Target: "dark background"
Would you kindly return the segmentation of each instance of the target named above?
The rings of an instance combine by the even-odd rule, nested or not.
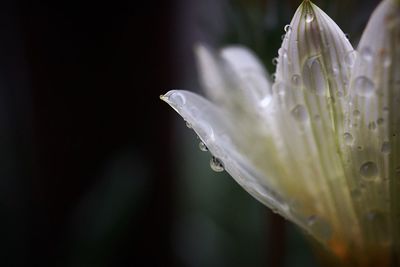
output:
[[[187,130],[170,108],[159,100],[159,95],[171,89],[184,87],[194,91],[198,90],[192,52],[194,41],[205,41],[217,47],[225,43],[243,43],[254,49],[273,73],[270,61],[279,47],[283,26],[289,22],[300,1],[121,1],[89,4],[71,1],[0,1],[0,190],[0,266],[311,266],[315,264],[309,248],[297,230],[270,212],[250,197],[226,175],[214,174],[208,169],[208,155],[200,155],[194,135]],[[356,40],[377,1],[317,1]],[[360,15],[352,19],[346,16],[356,9]]]

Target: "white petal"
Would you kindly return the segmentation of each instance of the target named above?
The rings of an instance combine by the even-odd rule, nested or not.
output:
[[[350,164],[346,167],[353,174],[351,184],[356,185],[361,183],[366,184],[365,192],[363,196],[372,205],[365,205],[356,207],[360,218],[369,213],[371,209],[377,210],[382,213],[386,223],[382,225],[367,223],[362,224],[368,234],[364,235],[366,247],[371,244],[382,245],[400,238],[400,233],[396,230],[391,237],[387,236],[382,240],[382,236],[372,233],[384,229],[389,229],[388,223],[393,219],[396,226],[400,224],[399,218],[400,202],[398,195],[400,188],[397,182],[398,176],[396,170],[399,166],[400,144],[398,137],[400,133],[400,116],[399,112],[400,88],[400,4],[393,0],[384,0],[377,8],[372,15],[359,43],[357,57],[352,75],[350,91],[350,101],[346,115],[346,123],[345,128],[346,134],[352,136],[352,144],[342,144],[347,153],[345,159]],[[367,183],[372,179],[375,183]],[[394,214],[390,219],[389,214]]]
[[[265,184],[266,179],[260,174],[248,160],[245,155],[241,154],[238,150],[235,143],[237,138],[235,131],[235,123],[221,108],[202,97],[191,92],[180,90],[173,90],[160,97],[172,107],[187,121],[200,138],[206,145],[212,155],[222,161],[225,169],[240,185],[261,202],[266,205],[294,221],[297,221],[292,216],[288,207],[280,196]]]
[[[267,107],[271,100],[271,86],[267,76],[268,75],[261,63],[249,49],[239,46],[233,46],[227,47],[216,53],[202,45],[197,45],[196,52],[200,76],[202,84],[208,97],[215,102],[220,104],[233,111],[237,110],[239,106],[241,111],[253,113],[258,113],[260,109]]]

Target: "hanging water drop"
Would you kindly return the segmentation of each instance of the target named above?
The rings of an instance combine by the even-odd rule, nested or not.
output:
[[[295,87],[299,87],[301,84],[301,79],[300,75],[296,74],[294,74],[291,78],[292,85]]]
[[[354,82],[354,88],[357,93],[359,96],[368,97],[372,96],[375,92],[376,89],[375,86],[374,82],[369,79],[368,77],[364,76],[360,76],[356,78]]]
[[[222,162],[217,158],[213,156],[210,160],[210,166],[213,171],[218,172],[222,172],[224,171],[224,167]]]
[[[344,136],[344,140],[346,145],[352,145],[352,144],[354,140],[353,136],[349,133],[347,132],[342,136]]]
[[[306,88],[312,92],[318,95],[323,95],[326,91],[328,86],[328,82],[326,78],[325,77],[323,69],[319,60],[319,56],[313,56],[306,60],[304,64],[303,63],[302,71],[303,83]]]
[[[199,149],[204,152],[207,152],[208,150],[207,146],[201,141],[199,143]]]
[[[186,120],[186,126],[187,128],[192,129],[192,125],[188,122]]]
[[[375,178],[378,174],[378,168],[375,162],[369,161],[364,163],[363,163],[360,168],[360,173],[364,178],[369,179]]]
[[[279,60],[276,56],[274,59],[273,57],[272,63],[275,67],[279,62]]]
[[[354,64],[357,56],[357,52],[354,50],[350,51],[346,54],[346,55],[344,59],[345,63],[350,67],[352,67]]]
[[[360,51],[361,56],[363,60],[370,62],[368,61],[372,61],[373,57],[373,53],[370,47],[363,47]]]
[[[306,108],[302,105],[297,105],[292,109],[291,113],[295,120],[300,121],[298,122],[303,122],[307,120],[308,118],[308,113]]]
[[[285,25],[284,30],[286,33],[290,33],[291,31],[291,26],[289,25]]]
[[[307,12],[305,15],[305,20],[307,23],[311,23],[314,19],[314,14],[312,13]]]

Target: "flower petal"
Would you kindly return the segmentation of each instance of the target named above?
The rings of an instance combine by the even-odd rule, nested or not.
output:
[[[235,123],[224,110],[199,95],[187,91],[179,90],[173,90],[160,97],[177,111],[196,133],[212,154],[215,157],[222,161],[225,169],[242,187],[262,203],[278,212],[285,217],[289,218],[293,221],[296,221],[282,197],[268,186],[265,182],[266,180],[247,159],[237,148],[236,143],[237,137],[235,131]]]
[[[352,142],[346,146],[346,142],[342,140],[343,147],[346,151],[345,160],[349,163],[347,167],[352,177],[350,183],[359,189],[364,188],[361,200],[366,200],[375,206],[363,205],[356,206],[358,216],[362,218],[369,214],[371,209],[379,212],[386,223],[363,222],[365,244],[385,245],[392,240],[400,240],[400,233],[397,229],[399,224],[400,198],[398,194],[400,187],[397,181],[400,153],[400,141],[398,137],[400,133],[400,115],[398,111],[400,99],[400,4],[394,0],[384,0],[377,8],[372,15],[359,43],[357,57],[352,75],[348,110],[346,111],[345,130],[346,134],[352,137]],[[395,234],[391,237],[387,235],[379,234],[384,229],[389,229],[389,214],[393,214],[393,230],[396,229]]]
[[[261,63],[249,49],[239,46],[231,46],[224,48],[217,53],[202,45],[198,45],[195,50],[197,55],[199,72],[202,84],[208,97],[217,103],[221,104],[231,111],[256,113],[270,104],[271,100],[271,86],[267,76],[268,74]]]

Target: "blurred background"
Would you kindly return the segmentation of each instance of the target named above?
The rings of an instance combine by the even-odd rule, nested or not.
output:
[[[196,136],[168,106],[159,100],[159,95],[171,89],[182,88],[200,92],[192,50],[194,43],[205,42],[216,48],[233,43],[244,44],[254,50],[264,62],[269,71],[273,74],[272,58],[277,55],[284,26],[289,23],[300,1],[282,0],[185,0],[119,1],[92,4],[72,1],[0,1],[0,148],[0,266],[278,266],[318,266],[307,241],[298,229],[272,213],[244,191],[225,173],[213,173],[209,167],[209,154],[199,151]],[[356,43],[369,16],[378,1],[314,0],[348,33],[352,43]]]

